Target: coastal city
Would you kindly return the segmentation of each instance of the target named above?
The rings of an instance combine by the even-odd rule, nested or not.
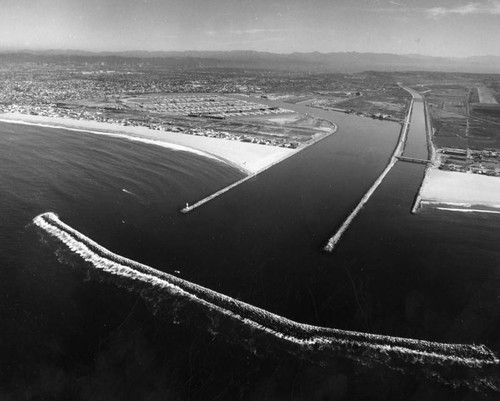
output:
[[[321,74],[307,77],[300,72],[284,73],[274,71],[232,72],[221,79],[217,70],[208,71],[196,69],[187,74],[180,71],[167,72],[152,66],[148,69],[132,60],[122,64],[111,59],[108,65],[85,58],[72,60],[70,67],[59,59],[49,57],[44,65],[13,57],[3,57],[0,64],[0,114],[16,114],[90,121],[141,127],[164,132],[173,132],[295,149],[322,134],[321,129],[327,129],[327,122],[295,125],[294,111],[286,108],[286,104],[301,104],[310,107],[402,123],[410,100],[409,94],[400,88],[399,81],[414,82],[427,98],[434,132],[433,141],[437,151],[435,161],[441,170],[500,176],[500,140],[495,139],[500,121],[500,107],[494,96],[496,82],[477,84],[477,76],[465,74],[442,78],[424,74],[410,75],[406,73]],[[265,104],[267,100],[283,102],[281,107]],[[286,118],[271,118],[282,115]]]
[[[173,132],[182,132],[186,134],[254,143],[265,145],[295,148],[300,144],[295,141],[288,141],[284,138],[269,139],[252,135],[243,134],[239,135],[224,131],[220,131],[209,128],[194,127],[172,119],[176,116],[193,117],[223,120],[230,117],[257,116],[264,116],[284,114],[293,114],[293,112],[284,108],[269,107],[240,100],[227,100],[221,101],[222,97],[215,98],[211,96],[208,100],[203,96],[182,97],[182,98],[169,97],[166,101],[160,103],[158,97],[149,98],[143,103],[141,99],[134,98],[121,100],[115,103],[109,102],[101,105],[83,106],[80,111],[75,104],[69,105],[62,105],[55,103],[46,105],[16,104],[0,107],[0,113],[16,113],[36,116],[91,121],[129,126],[145,127],[154,130]],[[167,114],[172,118],[168,120],[163,118]],[[151,112],[164,115],[151,115]]]
[[[0,20],[0,339],[0,401],[500,401],[500,0],[138,0],[2,0]]]
[[[496,282],[500,177],[500,76],[474,73],[383,71],[306,71],[287,62],[264,68],[221,67],[225,59],[193,62],[189,56],[170,59],[98,55],[0,54],[0,159],[8,225],[1,234],[6,240],[7,293],[17,302],[10,321],[23,317],[17,334],[23,347],[10,346],[8,382],[6,388],[17,396],[23,392],[26,376],[35,377],[32,386],[46,399],[80,399],[66,395],[86,393],[88,399],[128,399],[120,389],[134,387],[138,376],[147,384],[140,400],[168,399],[171,387],[185,399],[351,400],[347,397],[331,398],[330,381],[337,369],[354,372],[355,399],[372,399],[373,390],[385,394],[385,380],[373,384],[375,370],[396,388],[404,381],[412,382],[410,392],[422,384],[456,395],[457,388],[492,401],[500,392],[500,339],[490,324],[497,316],[498,287]],[[266,383],[254,398],[254,383],[245,378],[251,373],[261,382],[262,369],[279,360],[291,390],[307,365],[311,397],[281,396],[279,389],[271,395]],[[25,293],[34,299],[28,308],[41,310],[42,320],[23,315]],[[239,389],[219,398],[230,382],[252,395],[241,399]],[[149,398],[151,387],[165,385],[157,398]],[[318,395],[314,386],[320,380],[328,389]],[[479,321],[473,316],[480,304],[486,305]],[[31,337],[44,329],[42,346]],[[79,329],[94,324],[87,339]],[[348,382],[343,372],[338,383]]]
[[[76,70],[67,72],[60,65],[51,70],[41,69],[31,65],[18,71],[16,63],[5,63],[0,73],[0,112],[5,113],[99,122],[147,128],[167,132],[180,132],[191,135],[213,137],[272,146],[295,148],[312,138],[326,126],[333,126],[325,122],[314,123],[308,128],[304,124],[299,131],[294,123],[287,127],[287,120],[295,122],[294,112],[283,107],[270,106],[249,101],[250,86],[240,84],[247,81],[260,81],[259,77],[236,77],[231,80],[225,79],[222,84],[214,77],[202,80],[192,80],[192,75],[165,79],[157,77],[157,72],[104,71],[100,70],[89,72],[87,65]],[[236,93],[248,96],[239,99],[217,93]],[[250,87],[260,99],[262,91],[254,86]],[[282,115],[286,118],[271,118]],[[271,78],[268,83],[275,84]],[[245,123],[237,123],[243,119]],[[289,134],[297,131],[297,135]]]

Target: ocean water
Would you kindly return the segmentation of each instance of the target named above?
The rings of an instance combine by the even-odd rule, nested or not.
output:
[[[199,156],[140,143],[54,129],[0,124],[1,257],[0,282],[1,350],[0,399],[288,399],[455,399],[459,397],[492,398],[499,395],[477,378],[494,383],[495,370],[459,371],[445,366],[438,381],[426,367],[413,363],[394,366],[372,362],[369,357],[347,358],[341,351],[321,352],[301,349],[170,293],[95,271],[60,243],[30,223],[37,214],[52,211],[66,223],[113,252],[293,320],[326,327],[444,342],[484,344],[499,355],[500,216],[426,210],[414,216],[409,213],[423,174],[422,165],[398,163],[358,217],[332,255],[320,250],[385,166],[395,146],[400,125],[335,114],[339,132],[189,214],[179,212],[186,202],[192,203],[242,177],[239,171]]]

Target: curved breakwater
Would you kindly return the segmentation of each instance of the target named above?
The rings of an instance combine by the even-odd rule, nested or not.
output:
[[[96,268],[107,273],[139,281],[188,299],[210,309],[224,314],[245,324],[286,341],[305,347],[315,346],[322,350],[338,350],[344,353],[355,352],[363,357],[375,360],[382,359],[386,364],[402,362],[422,365],[461,366],[476,368],[496,365],[500,362],[493,352],[483,345],[449,344],[335,329],[302,324],[264,310],[163,272],[113,253],[63,222],[54,213],[44,213],[34,218],[34,224],[59,240],[73,252]]]

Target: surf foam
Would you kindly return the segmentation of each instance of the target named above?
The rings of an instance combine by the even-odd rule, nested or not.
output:
[[[362,355],[367,351],[378,354],[385,360],[388,356],[414,364],[437,365],[450,364],[454,366],[481,367],[496,365],[500,362],[493,352],[483,345],[451,344],[343,330],[309,325],[296,322],[190,282],[113,253],[63,222],[53,213],[48,212],[34,218],[34,224],[62,242],[72,251],[95,268],[107,273],[143,282],[155,287],[166,290],[228,316],[254,328],[284,340],[303,346],[315,345],[348,352],[362,350]]]
[[[89,129],[69,127],[42,123],[4,119],[0,118],[0,122],[10,123],[15,124],[37,126],[46,128],[61,129],[78,132],[88,133],[96,135],[106,136],[134,141],[152,145],[159,146],[173,150],[188,152],[201,156],[219,161],[227,164],[227,161],[212,154],[187,146],[175,144],[169,142],[130,135],[126,134],[101,131],[97,131]]]

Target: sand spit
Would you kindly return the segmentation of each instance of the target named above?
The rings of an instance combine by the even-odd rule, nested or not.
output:
[[[217,159],[239,169],[247,174],[254,174],[284,159],[297,152],[299,150],[229,140],[184,134],[176,132],[158,131],[143,127],[124,126],[117,124],[106,123],[84,120],[79,120],[12,113],[2,113],[0,117],[1,122],[24,124],[55,128],[60,128],[139,141],[166,147],[174,150],[187,151],[203,156]]]
[[[420,200],[420,205],[449,205],[454,207],[448,209],[452,211],[456,210],[473,209],[478,212],[483,211],[479,206],[500,210],[500,178],[476,174],[456,172],[444,171],[434,168],[430,168],[427,172],[421,189]]]

